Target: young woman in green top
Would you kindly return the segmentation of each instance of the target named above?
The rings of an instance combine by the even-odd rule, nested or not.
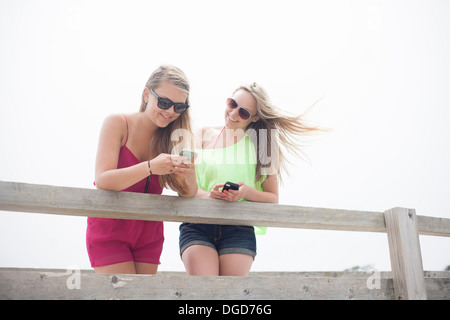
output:
[[[293,138],[319,129],[304,124],[302,116],[288,116],[281,113],[271,102],[265,90],[259,84],[253,83],[239,87],[227,101],[225,112],[225,123],[223,127],[207,127],[202,129],[197,147],[196,172],[199,188],[196,196],[231,201],[251,201],[273,203],[278,203],[278,181],[280,177],[280,170],[284,163],[281,147],[298,154],[299,146]],[[256,241],[254,228],[247,226],[215,225],[184,223],[180,226],[180,253],[188,274],[193,275],[217,275],[244,276],[248,274],[256,254]],[[222,190],[226,181],[239,184],[239,189],[226,191]]]

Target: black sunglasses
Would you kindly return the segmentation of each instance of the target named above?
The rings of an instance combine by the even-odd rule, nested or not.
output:
[[[150,89],[151,92],[158,100],[157,106],[161,109],[165,110],[170,109],[173,105],[174,107],[174,111],[179,114],[180,114],[189,108],[189,105],[186,103],[175,103],[169,99],[160,97],[152,90],[154,89]]]
[[[250,112],[246,109],[242,107],[240,107],[238,111],[239,115],[242,118],[240,119],[246,120],[250,118],[251,116]],[[228,98],[227,101],[227,106],[232,109],[236,109],[238,106],[237,102],[232,98]]]

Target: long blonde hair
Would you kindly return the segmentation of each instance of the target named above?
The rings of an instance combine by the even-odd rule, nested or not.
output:
[[[152,138],[151,146],[154,154],[170,153],[177,148],[180,144],[172,138],[173,133],[180,129],[188,133],[188,140],[193,137],[189,109],[186,109],[179,117],[164,128],[158,128],[155,134]],[[189,104],[189,95],[190,85],[185,73],[175,66],[166,65],[162,65],[155,70],[151,75],[146,84],[146,88],[155,90],[160,86],[163,81],[168,81],[179,89],[187,94],[186,104]],[[159,182],[162,188],[169,187],[173,190],[178,192],[182,190],[182,185],[181,181],[177,180],[175,175],[172,174],[168,175],[159,175]],[[143,93],[140,108],[140,112],[144,112],[147,106],[147,102],[145,102]],[[193,143],[189,141],[183,141],[184,144],[189,145]],[[183,139],[186,139],[186,135],[183,135]]]
[[[275,172],[280,182],[281,180],[281,170],[287,172],[286,164],[286,158],[283,151],[287,151],[300,158],[304,158],[304,153],[302,149],[302,144],[299,140],[299,138],[324,129],[306,124],[303,114],[297,115],[289,115],[285,114],[272,103],[267,93],[262,86],[256,83],[241,85],[235,92],[239,90],[244,90],[250,93],[255,99],[257,103],[257,113],[259,120],[255,122],[251,122],[247,127],[247,132],[251,132],[250,136],[256,148],[257,156],[256,181],[260,181],[264,173],[264,169],[270,158],[270,165],[276,169]],[[260,143],[265,141],[268,143]]]

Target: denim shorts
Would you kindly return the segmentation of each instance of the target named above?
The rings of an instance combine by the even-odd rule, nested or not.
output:
[[[256,255],[256,239],[253,226],[219,225],[201,224],[187,223],[183,223],[179,226],[180,232],[179,243],[181,256],[184,250],[193,245],[204,245],[215,249],[218,253],[218,255],[229,254],[244,254],[252,256],[254,258]]]

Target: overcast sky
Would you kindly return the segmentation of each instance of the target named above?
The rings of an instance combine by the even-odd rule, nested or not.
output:
[[[450,218],[449,180],[450,96],[450,1],[417,1],[200,1],[0,0],[0,180],[88,188],[93,188],[95,157],[99,131],[103,120],[108,114],[133,112],[139,109],[141,93],[150,74],[161,63],[173,64],[185,71],[191,83],[191,104],[195,127],[222,124],[226,98],[242,83],[256,81],[265,87],[275,104],[289,113],[302,113],[319,98],[324,98],[307,114],[311,123],[333,129],[305,145],[308,161],[294,159],[280,189],[280,204],[330,208],[382,211],[395,207],[415,208],[417,214]],[[341,270],[355,266],[370,265],[381,270],[391,270],[386,234],[331,231],[269,228],[266,236],[258,236],[258,253],[252,271]],[[90,268],[85,245],[86,218],[0,212],[0,267],[7,267]],[[421,236],[422,256],[425,270],[443,270],[450,262],[450,238]],[[178,223],[165,223],[165,247],[160,270],[185,270],[178,254]]]

